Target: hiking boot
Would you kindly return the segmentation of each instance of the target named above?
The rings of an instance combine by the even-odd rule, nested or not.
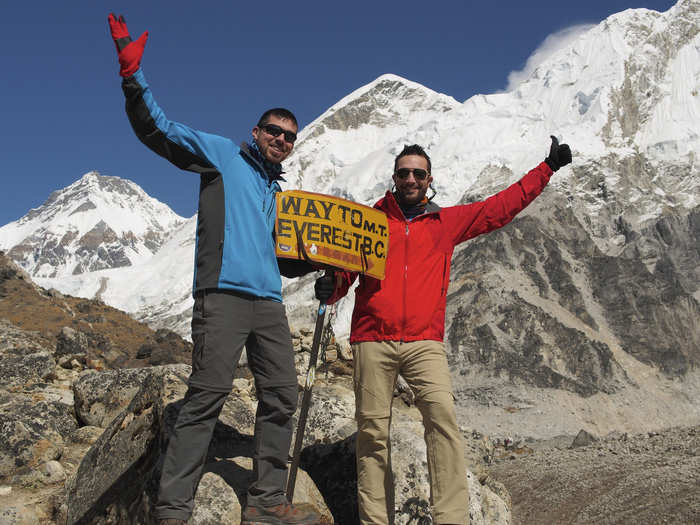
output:
[[[271,507],[246,506],[242,514],[241,525],[318,525],[320,516],[314,512],[305,511],[287,502]]]
[[[168,519],[161,519],[158,523],[158,525],[186,525],[186,521],[185,520],[170,518],[166,518]]]

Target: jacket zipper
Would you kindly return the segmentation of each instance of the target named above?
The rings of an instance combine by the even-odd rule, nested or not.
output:
[[[446,276],[447,262],[447,258],[444,254],[443,257],[443,266],[442,279],[441,296],[446,294]]]
[[[266,193],[266,197],[263,201],[263,211],[265,211],[266,200],[270,199],[269,200],[269,206],[267,207],[266,216],[268,223],[273,210],[275,206],[276,192],[275,188],[273,186],[273,181],[268,186]]]
[[[408,272],[408,247],[409,229],[409,225],[407,221],[405,224],[405,229],[406,237],[405,235],[404,266],[404,272],[403,295],[403,322],[402,331],[401,342],[404,342],[405,335],[406,331],[407,317],[407,294]]]

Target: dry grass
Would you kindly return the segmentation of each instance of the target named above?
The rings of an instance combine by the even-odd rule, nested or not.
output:
[[[48,348],[55,348],[57,336],[64,327],[70,327],[86,334],[89,342],[89,358],[102,359],[108,367],[133,367],[180,362],[190,363],[191,344],[169,331],[154,332],[150,327],[129,317],[126,313],[111,307],[97,300],[90,300],[52,293],[38,287],[13,271],[15,266],[4,256],[0,256],[0,266],[4,270],[0,279],[0,318],[5,318],[22,329],[35,332],[46,342]],[[146,359],[136,359],[137,352],[144,344],[152,348],[151,356]]]

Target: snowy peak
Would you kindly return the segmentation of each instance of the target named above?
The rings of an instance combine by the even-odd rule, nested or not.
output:
[[[67,222],[89,224],[93,225],[104,219],[120,234],[130,231],[135,234],[141,234],[154,227],[159,228],[169,227],[173,223],[181,222],[181,218],[172,212],[169,207],[150,197],[136,183],[114,176],[103,176],[94,170],[82,176],[79,180],[65,188],[53,192],[42,206],[31,211],[17,222],[21,224],[35,223],[37,218],[44,222],[78,215],[80,216]],[[108,216],[111,212],[115,216]]]
[[[613,148],[635,148],[644,153],[666,154],[667,159],[679,154],[684,155],[698,147],[698,118],[700,114],[700,98],[697,87],[700,74],[700,8],[698,2],[686,0],[680,2],[665,13],[644,9],[632,9],[613,15],[598,25],[580,34],[571,42],[550,55],[511,94],[517,104],[532,116],[536,115],[551,129],[570,128],[574,136],[594,134],[597,140],[591,144],[594,155]]]
[[[151,257],[163,243],[171,230],[183,222],[169,207],[150,197],[135,183],[118,177],[103,176],[96,172],[89,172],[69,186],[52,193],[46,202],[17,221],[0,228],[0,248],[7,250],[9,255],[34,277],[57,277],[101,269],[128,266]]]
[[[359,180],[355,169],[360,162],[363,175],[367,176],[372,174],[375,162],[382,166],[391,153],[385,150],[386,145],[403,138],[410,139],[410,131],[437,120],[447,113],[459,107],[460,103],[453,98],[392,74],[385,74],[351,93],[332,106],[303,130],[294,151],[286,165],[290,187],[299,188],[345,196],[364,203],[373,198],[377,188],[375,182],[364,180],[361,173]],[[352,187],[368,188],[364,194],[358,195],[345,188],[344,180],[352,180]]]
[[[100,299],[110,305],[130,313],[143,321],[175,330],[187,337],[192,303],[192,277],[194,269],[194,257],[197,217],[193,216],[172,229],[166,239],[155,254],[147,260],[123,267],[112,267],[56,278],[37,278],[36,282],[46,288],[56,287],[66,294]]]
[[[580,160],[600,158],[612,154],[623,157],[636,153],[668,163],[700,149],[700,98],[696,81],[700,76],[699,3],[684,0],[665,13],[644,9],[627,10],[610,17],[597,26],[574,28],[515,89],[510,92],[475,96],[460,104],[453,98],[392,74],[381,76],[338,101],[302,131],[294,152],[285,166],[290,187],[333,194],[370,204],[388,188],[388,175],[393,157],[406,143],[422,143],[433,157],[440,205],[454,204],[468,191],[482,193],[496,186],[490,177],[481,184],[482,175],[504,166],[515,176],[544,158],[551,133],[570,143]]]
[[[343,131],[369,125],[380,127],[391,127],[406,119],[408,113],[429,111],[439,113],[451,110],[459,105],[457,101],[451,97],[437,93],[419,84],[392,74],[385,74],[348,95],[335,104],[308,127],[313,129],[312,135],[321,133],[324,128]]]

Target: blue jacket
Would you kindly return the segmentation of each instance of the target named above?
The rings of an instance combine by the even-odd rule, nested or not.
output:
[[[244,144],[237,146],[230,139],[196,130],[168,119],[156,103],[141,68],[134,75],[123,80],[122,86],[126,99],[126,112],[137,137],[152,150],[182,169],[199,173],[201,178],[200,187],[193,293],[206,289],[230,290],[262,298],[282,301],[280,272],[275,254],[274,225],[276,214],[276,193],[281,190],[278,181],[282,179],[280,166],[264,163],[256,149]]]

